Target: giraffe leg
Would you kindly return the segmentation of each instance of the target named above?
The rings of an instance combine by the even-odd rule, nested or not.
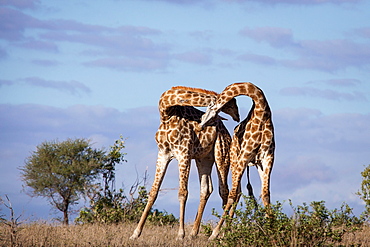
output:
[[[250,182],[250,167],[248,164],[247,169],[247,179],[248,183],[247,184],[248,196],[250,200],[253,200],[254,205],[257,210],[258,204],[256,198],[254,195],[253,190],[253,188]]]
[[[154,203],[157,198],[159,190],[163,180],[165,174],[169,163],[171,160],[171,158],[168,153],[164,153],[166,152],[160,150],[158,154],[158,158],[157,161],[155,178],[150,192],[149,194],[148,201],[145,208],[143,212],[140,220],[130,239],[134,240],[138,238],[141,234],[146,220]]]
[[[262,165],[257,167],[261,182],[261,198],[264,205],[264,206],[268,206],[270,203],[270,176],[272,169],[273,160],[273,156],[267,156],[261,161]]]
[[[197,158],[196,162],[198,170],[200,185],[200,201],[195,221],[192,230],[190,234],[190,238],[192,238],[196,236],[199,232],[200,225],[204,210],[204,209],[209,198],[209,197],[213,191],[213,189],[211,177],[212,168],[214,161],[213,159],[204,159],[198,160]]]
[[[230,202],[232,206],[231,207],[229,211],[229,216],[232,217],[233,217],[235,210],[237,205],[235,205],[239,202],[241,195],[241,183],[239,182],[237,189],[236,196],[232,196],[233,200],[234,201]]]
[[[255,199],[252,186],[250,182],[250,168],[251,167],[247,166],[247,182],[248,180],[247,184],[248,196],[253,199]]]
[[[245,167],[244,167],[240,169],[232,169],[232,188],[229,194],[227,203],[224,209],[223,215],[217,225],[214,229],[211,236],[210,235],[209,240],[213,240],[216,239],[220,231],[226,216],[228,215],[231,217],[233,216],[235,208],[233,207],[237,205],[235,205],[239,200],[241,192],[241,184],[240,184],[243,173],[244,173]]]
[[[230,148],[229,144],[230,142],[230,138],[227,133],[223,134],[221,134],[223,133],[219,134],[216,141],[214,150],[215,156],[216,165],[219,182],[219,194],[222,199],[222,206],[224,207],[227,203],[228,196],[229,192],[228,183],[227,183],[230,165],[230,156],[229,152]]]
[[[227,203],[228,196],[229,192],[227,181],[228,171],[230,169],[223,167],[218,167],[217,170],[219,182],[219,194],[222,199],[222,206],[224,207]]]
[[[179,160],[179,188],[178,197],[180,205],[179,231],[178,232],[177,240],[181,240],[184,238],[185,234],[185,208],[188,195],[188,183],[189,173],[190,169],[191,159],[187,159],[185,158],[181,160]]]

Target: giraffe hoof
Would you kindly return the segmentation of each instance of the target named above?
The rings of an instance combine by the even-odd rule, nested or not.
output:
[[[208,239],[208,241],[212,241],[216,239],[217,237],[217,235],[211,235]]]
[[[188,237],[189,240],[192,240],[196,238],[198,236],[195,234],[190,234]]]
[[[179,234],[176,239],[178,241],[183,241],[185,236],[184,234]]]
[[[135,240],[139,238],[140,235],[141,234],[135,231],[129,239],[131,240]]]
[[[132,240],[136,240],[138,238],[136,236],[132,236],[128,239]]]

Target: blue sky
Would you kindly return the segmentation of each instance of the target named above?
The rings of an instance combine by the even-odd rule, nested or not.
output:
[[[129,188],[136,178],[148,170],[150,187],[154,175],[157,150],[154,136],[159,124],[157,105],[160,95],[170,87],[180,85],[202,88],[219,92],[232,82],[251,81],[264,90],[273,112],[276,136],[276,160],[272,175],[272,202],[292,199],[294,205],[315,200],[325,200],[330,208],[339,207],[344,200],[359,213],[363,206],[355,193],[360,188],[361,178],[360,172],[370,163],[370,116],[369,112],[370,88],[370,2],[362,0],[305,0],[301,1],[281,0],[248,1],[204,0],[137,0],[133,1],[107,0],[102,1],[0,0],[0,165],[1,169],[0,194],[9,196],[17,210],[28,216],[47,219],[55,217],[45,199],[30,197],[23,192],[18,169],[38,144],[46,140],[73,138],[77,137],[90,138],[97,147],[109,147],[122,134],[126,139],[127,162],[118,168],[117,186]],[[192,167],[189,186],[190,190],[186,216],[189,221],[194,219],[199,196],[199,188],[196,169]],[[158,198],[155,208],[178,214],[177,191],[165,190]],[[178,188],[177,164],[172,161],[162,188]],[[211,215],[211,208],[220,209],[221,202],[217,192],[217,180],[213,179],[215,190],[206,209],[205,219],[214,219]],[[242,117],[246,117],[252,102],[246,97],[237,97]],[[256,171],[251,169],[256,195],[259,191],[259,180]],[[235,123],[230,120],[226,122],[231,134]]]

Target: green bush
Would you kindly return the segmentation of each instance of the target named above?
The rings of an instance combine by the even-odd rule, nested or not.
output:
[[[308,205],[304,203],[302,206],[294,207],[290,201],[290,205],[294,213],[290,216],[283,212],[282,204],[278,202],[266,208],[245,196],[243,196],[244,200],[241,204],[241,208],[235,211],[235,216],[231,220],[228,216],[221,231],[220,236],[215,242],[218,246],[328,246],[341,242],[344,233],[354,231],[361,227],[363,221],[353,215],[352,210],[347,204],[343,203],[340,209],[328,210],[325,205],[324,201],[312,202]],[[211,233],[209,225],[203,227],[207,235]],[[213,214],[220,217],[217,213]]]
[[[359,190],[356,194],[364,201],[365,205],[365,210],[362,214],[361,217],[365,220],[370,220],[370,165],[369,165],[367,166],[366,166],[363,172],[361,172],[362,177],[363,179],[361,183],[361,185],[360,192]]]
[[[90,208],[85,208],[80,211],[79,216],[75,220],[75,222],[80,224],[91,223],[108,223],[131,222],[138,222],[145,207],[147,202],[148,194],[146,189],[143,185],[138,188],[138,196],[129,200],[123,193],[122,188],[119,192],[104,194],[106,195],[99,194],[98,198],[90,201],[91,205]],[[148,217],[148,222],[158,225],[172,225],[177,223],[178,219],[172,214],[168,214],[166,211],[162,212],[156,209],[152,209]]]
[[[123,148],[125,147],[123,137],[121,136],[110,149],[104,160],[104,165],[101,170],[102,179],[102,183],[98,183],[86,193],[90,199],[90,207],[81,209],[78,216],[74,221],[79,224],[92,223],[116,223],[129,221],[130,222],[138,222],[147,203],[148,197],[148,193],[145,187],[147,176],[146,172],[141,182],[138,178],[129,191],[129,197],[125,196],[123,189],[117,191],[115,188],[115,166],[125,161],[124,157],[125,153],[122,153]],[[177,223],[178,219],[171,214],[152,209],[147,220],[153,224],[166,225],[171,225]],[[133,196],[137,193],[137,197]],[[139,185],[144,184],[144,186]]]

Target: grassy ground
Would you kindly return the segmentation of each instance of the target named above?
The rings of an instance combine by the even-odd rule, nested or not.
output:
[[[359,246],[363,247],[370,246],[370,226],[367,226],[360,230],[354,233],[346,234],[341,244],[343,246]]]
[[[132,241],[129,238],[135,228],[135,224],[101,225],[73,225],[69,226],[53,225],[42,223],[34,223],[30,224],[24,224],[16,228],[17,232],[11,234],[11,228],[6,225],[0,225],[0,246],[82,246],[80,247],[89,246],[213,246],[207,241],[207,237],[202,233],[196,239],[192,240],[186,239],[182,241],[176,241],[177,227],[146,225],[142,235],[138,240]],[[370,227],[366,227],[362,230],[345,236],[340,246],[370,246]],[[190,232],[191,226],[187,226],[187,232]],[[306,246],[311,246],[308,242]],[[13,240],[10,238],[13,234]]]
[[[202,234],[196,239],[192,240],[176,241],[177,227],[161,226],[146,225],[140,238],[134,241],[128,240],[137,225],[131,224],[105,225],[75,225],[67,226],[38,223],[34,223],[20,226],[17,233],[13,234],[16,238],[13,242],[13,246],[77,246],[81,247],[88,246],[207,246],[207,237]],[[0,246],[12,246],[10,228],[4,225],[0,229]]]

